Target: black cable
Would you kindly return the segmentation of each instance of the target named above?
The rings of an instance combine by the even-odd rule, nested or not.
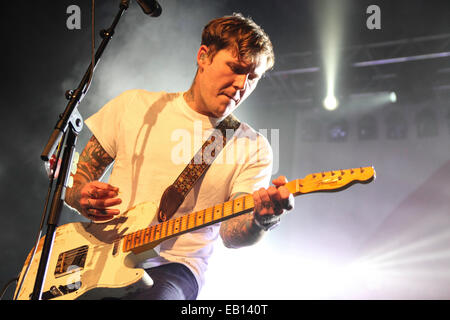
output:
[[[0,300],[2,300],[5,293],[10,284],[14,282],[15,281],[17,282],[19,278],[20,277],[15,277],[17,278],[14,278],[8,281],[0,293]]]

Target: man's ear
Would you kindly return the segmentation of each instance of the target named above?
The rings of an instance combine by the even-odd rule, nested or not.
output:
[[[201,45],[201,46],[198,51],[197,56],[197,63],[199,67],[200,69],[208,63],[208,56],[209,48],[205,45]]]

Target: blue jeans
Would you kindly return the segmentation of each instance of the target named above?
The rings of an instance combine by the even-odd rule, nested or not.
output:
[[[154,282],[153,287],[126,296],[122,299],[129,300],[195,300],[198,293],[198,284],[193,274],[189,268],[180,263],[171,263],[152,268],[146,269],[145,270],[150,276]]]

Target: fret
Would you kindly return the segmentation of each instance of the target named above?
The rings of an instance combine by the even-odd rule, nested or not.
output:
[[[162,224],[158,224],[157,226],[156,224],[155,233],[155,240],[159,240],[160,239],[161,225]]]
[[[243,206],[244,202],[244,197],[240,197],[242,198],[238,198],[233,201],[233,213],[236,213],[244,210]]]
[[[141,229],[143,230],[140,230],[139,235],[139,240],[140,240],[138,244],[137,245],[137,246],[141,246],[143,243],[144,239],[144,235],[145,229]]]
[[[155,239],[155,231],[156,227],[155,225],[151,227],[150,241],[153,242]]]
[[[173,234],[176,234],[180,232],[180,218],[177,218],[174,223],[174,229]]]
[[[189,230],[195,227],[196,215],[195,213],[191,213],[187,215],[188,217],[188,222],[187,229]]]
[[[150,227],[146,228],[145,230],[144,243],[149,243],[150,241],[149,242],[150,238],[149,240],[150,234]]]
[[[253,196],[251,195],[246,195],[244,198],[244,210],[251,209],[255,208],[254,207],[254,203]]]
[[[196,226],[200,226],[203,225],[204,215],[205,210],[200,210],[202,211],[197,212],[196,217]]]
[[[208,223],[212,221],[213,220],[212,215],[213,211],[212,208],[207,208],[204,213],[204,223]]]
[[[139,240],[139,232],[133,232],[133,235],[132,248],[135,248],[136,247]]]
[[[161,226],[161,237],[159,238],[164,238],[166,236],[167,228],[167,221],[166,221],[162,223]]]
[[[142,234],[141,239],[142,237],[140,245],[142,245],[146,243],[147,243],[146,240],[147,228],[143,229],[142,230]]]
[[[131,241],[130,248],[133,249],[134,247],[134,243],[136,235],[136,233],[133,233],[131,234],[132,238],[131,236]]]
[[[168,221],[167,236],[171,236],[173,234],[174,220],[170,220]]]
[[[129,240],[128,247],[130,251],[133,247],[132,245],[133,241],[133,234],[130,234],[129,236]]]
[[[188,218],[186,215],[181,217],[180,229],[181,233],[182,231],[186,231],[187,229],[187,219],[188,221],[187,217]]]
[[[138,232],[133,232],[133,235],[132,248],[134,248],[138,245],[139,239],[139,232],[137,231]]]
[[[125,235],[124,247],[124,251],[128,251],[130,249],[131,239],[131,235],[127,235],[126,237]]]
[[[222,204],[214,206],[213,220],[217,220],[221,218],[222,216]]]
[[[233,201],[228,201],[224,203],[223,210],[223,217],[225,217],[233,214]]]

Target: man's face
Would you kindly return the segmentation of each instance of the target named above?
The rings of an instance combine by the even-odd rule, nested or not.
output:
[[[211,61],[207,56],[207,48],[203,54],[200,47],[198,58],[199,70],[196,80],[199,89],[197,102],[200,113],[213,117],[219,118],[228,115],[249,96],[266,70],[267,60],[264,56],[259,57],[252,63],[245,63],[239,60],[232,50],[226,49],[218,51]]]

